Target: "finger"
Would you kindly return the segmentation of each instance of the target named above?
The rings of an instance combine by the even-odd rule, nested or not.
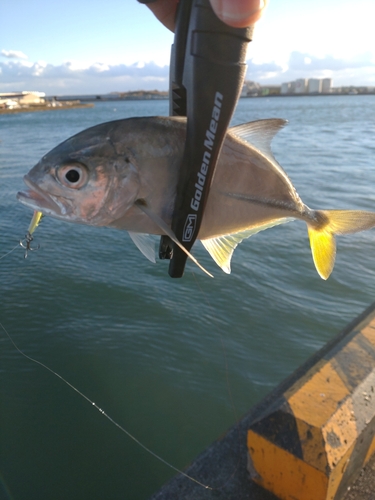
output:
[[[268,0],[210,0],[212,8],[216,14],[222,21],[231,26],[240,28],[253,25],[261,16]]]
[[[152,11],[158,20],[171,31],[174,32],[175,24],[176,11],[179,0],[159,0],[153,1],[137,0],[141,3],[146,3],[148,8]]]

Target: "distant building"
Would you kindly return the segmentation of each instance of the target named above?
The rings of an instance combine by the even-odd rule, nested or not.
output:
[[[45,93],[43,92],[23,92],[23,96],[18,99],[19,104],[21,105],[40,104],[44,104],[45,102]]]
[[[3,98],[0,97],[0,109],[4,109],[2,108],[9,109],[13,109],[19,107],[19,105],[17,101],[16,100]]]
[[[19,91],[21,92],[0,93],[0,106],[12,109],[18,107],[33,105],[44,104],[45,102],[45,92],[29,91]]]
[[[312,78],[308,80],[308,91],[311,95],[311,93],[317,94],[315,93],[321,93],[322,89],[322,82],[320,79]]]
[[[276,95],[280,95],[280,86],[278,85],[270,85],[266,86],[262,86],[261,89],[261,95],[264,96],[268,96],[272,95],[272,96]]]
[[[300,78],[302,79],[297,79],[295,82],[295,92],[296,94],[300,94],[307,93],[308,87],[308,80],[306,79]]]
[[[308,89],[308,80],[306,79],[297,79],[296,81],[288,82],[286,82],[281,85],[281,89],[280,93],[284,95],[287,94],[302,94],[307,93]]]
[[[314,78],[309,79],[302,78],[289,82],[283,82],[280,87],[275,85],[267,86],[261,86],[257,83],[249,81],[245,82],[241,96],[254,96],[283,95],[304,95],[308,93],[312,95],[329,94],[343,94],[347,95],[358,94],[375,94],[375,86],[368,87],[364,86],[358,87],[351,86],[345,87],[333,87],[333,82],[332,78],[326,78],[322,79]]]
[[[332,79],[330,78],[324,78],[322,81],[322,93],[331,93],[332,89]]]
[[[287,94],[291,93],[291,83],[289,82],[285,82],[281,84],[280,94],[284,95]]]
[[[255,96],[259,95],[260,91],[260,84],[256,82],[248,80],[244,82],[241,94],[241,97]]]

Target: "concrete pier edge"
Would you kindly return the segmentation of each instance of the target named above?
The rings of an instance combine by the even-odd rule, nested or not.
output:
[[[180,474],[173,478],[152,496],[150,500],[167,500],[171,499],[196,500],[204,499],[271,500],[278,498],[300,500],[338,499],[343,497],[365,465],[375,453],[375,361],[375,303],[373,303],[331,340],[315,353],[256,405],[233,427],[222,437],[200,454],[184,472],[213,489],[206,489]]]

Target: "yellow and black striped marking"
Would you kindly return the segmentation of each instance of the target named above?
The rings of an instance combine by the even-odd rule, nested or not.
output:
[[[252,423],[248,431],[249,470],[253,480],[283,500],[338,500],[375,451],[375,312],[374,307],[369,315],[349,331],[296,380]]]

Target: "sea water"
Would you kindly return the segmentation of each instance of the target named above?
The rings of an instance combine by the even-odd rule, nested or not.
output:
[[[165,260],[152,264],[141,255],[125,232],[70,224],[45,217],[33,236],[41,248],[24,259],[21,247],[0,260],[0,320],[20,349],[63,376],[150,449],[178,468],[183,468],[200,452],[235,423],[237,419],[375,300],[375,230],[338,238],[336,267],[328,281],[321,280],[313,267],[305,223],[292,222],[255,235],[238,246],[232,261],[232,273],[229,277],[218,268],[199,243],[193,250],[199,261],[216,276],[211,280],[189,261],[183,279],[170,279]],[[96,411],[94,407],[49,372],[21,356],[0,329],[0,498],[19,500],[146,499],[176,472],[159,462]],[[274,155],[289,175],[304,202],[312,208],[349,208],[375,211],[375,99],[372,95],[240,99],[232,124],[277,116],[290,122],[273,140]],[[168,101],[98,102],[94,108],[0,115],[0,258],[16,246],[26,231],[33,213],[15,200],[17,191],[23,189],[23,175],[51,148],[75,133],[100,122],[134,116],[168,114]]]

